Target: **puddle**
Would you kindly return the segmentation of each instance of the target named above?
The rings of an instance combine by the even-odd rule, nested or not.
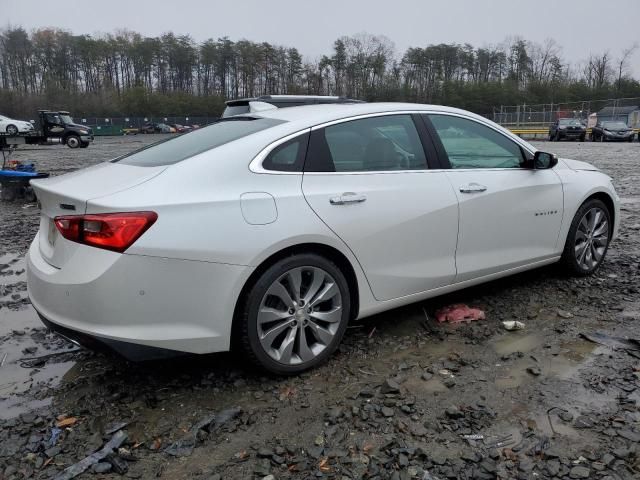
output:
[[[497,354],[502,355],[508,355],[517,352],[522,352],[524,353],[532,351],[541,345],[543,341],[542,337],[536,334],[525,334],[517,332],[513,332],[500,338],[494,342],[494,348]]]
[[[71,345],[49,333],[44,328],[35,311],[31,306],[17,310],[5,308],[0,309],[0,338],[2,342],[0,346],[0,418],[10,418],[35,408],[45,406],[51,401],[46,399],[36,400],[32,398],[21,397],[21,395],[39,387],[55,387],[76,363],[72,361],[57,361],[56,357],[44,362],[37,368],[25,368],[20,365],[27,358],[39,357],[65,351]]]

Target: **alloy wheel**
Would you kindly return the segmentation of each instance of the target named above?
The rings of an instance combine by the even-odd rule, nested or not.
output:
[[[588,210],[579,222],[575,237],[574,249],[575,253],[575,258],[579,266],[586,271],[593,270],[597,266],[604,256],[608,244],[609,236],[609,228],[607,216],[603,210],[597,206]]]
[[[338,285],[333,277],[323,269],[313,266],[304,266],[294,268],[286,272],[270,285],[261,301],[257,316],[257,330],[261,347],[270,357],[280,363],[288,365],[299,365],[311,361],[330,345],[338,332],[343,315],[342,298]]]

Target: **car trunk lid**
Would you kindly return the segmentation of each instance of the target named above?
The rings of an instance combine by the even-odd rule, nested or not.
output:
[[[55,217],[67,215],[81,215],[86,213],[87,201],[126,190],[149,180],[165,170],[167,166],[149,167],[140,167],[108,162],[61,176],[32,181],[31,183],[41,207],[41,214],[39,234],[39,249],[44,259],[54,267],[61,268],[79,244],[64,239],[58,232],[54,221]]]

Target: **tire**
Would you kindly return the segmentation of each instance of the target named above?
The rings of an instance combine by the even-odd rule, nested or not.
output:
[[[561,141],[561,137],[559,132],[556,132],[555,136],[555,140],[556,142],[560,142]]]
[[[66,138],[65,142],[68,147],[73,149],[78,148],[81,146],[81,141],[79,136],[77,135],[70,135]]]
[[[582,142],[584,142],[586,139],[586,135],[583,135],[579,137],[579,141]]]
[[[605,137],[603,133],[601,136],[600,134],[599,141],[599,142],[603,142],[605,141]]]
[[[590,138],[591,142],[595,142],[596,139],[594,134],[592,133],[590,136]]]
[[[81,142],[80,147],[81,148],[87,148],[89,145],[89,143],[87,142]]]
[[[573,218],[566,241],[561,261],[568,273],[575,276],[586,276],[592,274],[599,268],[607,253],[613,227],[611,217],[611,213],[608,208],[600,199],[590,199],[581,205]],[[580,248],[583,244],[585,248]]]
[[[18,134],[18,129],[15,125],[11,124],[6,127],[6,133],[10,135],[14,136]]]
[[[14,201],[17,197],[18,191],[17,193],[17,188],[13,186],[4,186],[0,188],[0,199],[3,201],[10,202]]]
[[[317,254],[296,254],[280,260],[265,270],[241,300],[243,307],[238,318],[238,330],[240,346],[250,361],[262,369],[280,375],[296,374],[314,367],[326,361],[338,346],[346,330],[350,315],[350,303],[349,286],[344,275],[336,264]],[[298,302],[294,300],[296,290],[303,299]],[[319,295],[326,290],[326,296]]]

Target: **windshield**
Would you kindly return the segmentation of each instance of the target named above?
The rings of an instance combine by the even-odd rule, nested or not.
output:
[[[72,117],[68,116],[70,115],[62,114],[64,115],[60,115],[60,117],[62,120],[64,124],[73,124],[75,123]]]
[[[609,122],[603,122],[603,127],[607,129],[627,129],[628,127],[624,122],[620,121],[613,121]]]
[[[559,122],[560,125],[579,126],[581,126],[582,125],[580,121],[576,119],[560,119]]]
[[[175,164],[189,158],[222,145],[285,122],[276,119],[253,117],[235,117],[221,120],[209,126],[153,144],[112,161],[128,165],[149,167]]]

